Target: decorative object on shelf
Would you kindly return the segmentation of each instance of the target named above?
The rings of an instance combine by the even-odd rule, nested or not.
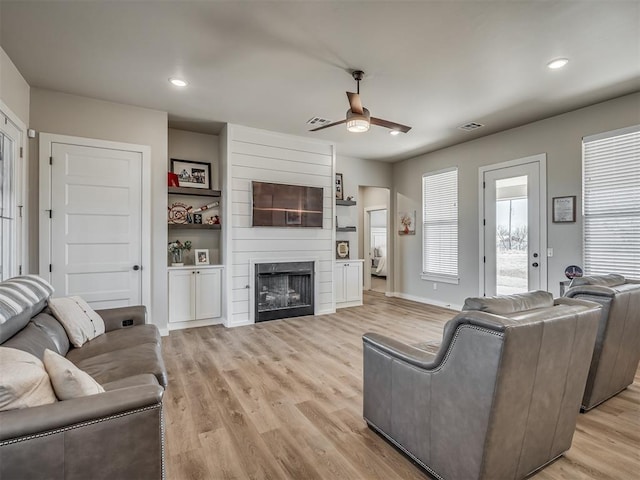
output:
[[[209,217],[205,221],[207,225],[219,225],[220,223],[220,219],[218,215],[213,215],[215,216]]]
[[[583,275],[583,271],[580,266],[573,265],[569,265],[571,266],[566,267],[565,272],[564,272],[566,277],[571,280],[572,279],[578,277],[582,277]]]
[[[191,251],[192,241],[186,241],[183,243],[178,240],[168,243],[168,250],[172,257],[172,261],[171,266],[184,266],[183,258],[183,254],[184,250]]]
[[[201,189],[211,189],[211,167],[210,163],[176,159],[171,159],[171,171],[178,175],[179,185],[181,187],[187,187]]]
[[[174,202],[168,208],[168,224],[185,224],[189,223],[188,219],[191,212],[192,207],[185,204],[181,202]]]
[[[298,210],[287,210],[286,215],[286,224],[289,225],[299,225],[302,223],[301,220],[301,212]]]
[[[345,199],[348,201],[354,201],[354,196],[349,196]]]
[[[207,249],[195,249],[195,265],[209,265],[210,263],[209,250]]]
[[[178,175],[172,172],[168,172],[168,186],[171,187],[179,187],[179,182]]]
[[[398,231],[399,235],[415,235],[415,220],[416,214],[415,210],[411,212],[399,212],[399,229]]]
[[[349,241],[336,241],[336,259],[349,259],[349,255],[350,251],[349,246]]]
[[[335,177],[336,199],[341,200],[345,199],[344,198],[343,183],[343,174],[339,173],[335,173]]]
[[[200,213],[209,209],[220,206],[218,201],[216,201],[202,206],[192,211],[191,213]]]
[[[563,197],[553,197],[552,201],[553,203],[553,223],[574,223],[576,220],[576,196],[567,196]]]
[[[202,214],[197,213],[193,215],[193,223],[196,224],[202,224]]]

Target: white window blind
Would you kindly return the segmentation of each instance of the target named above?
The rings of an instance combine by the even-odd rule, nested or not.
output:
[[[458,168],[454,168],[423,175],[423,279],[454,283],[458,283]]]
[[[640,278],[640,125],[626,129],[583,139],[583,201],[584,229],[584,264],[586,274],[595,274],[618,273],[627,277]]]

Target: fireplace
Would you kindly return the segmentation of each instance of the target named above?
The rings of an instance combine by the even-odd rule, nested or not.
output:
[[[255,318],[256,322],[314,314],[314,262],[280,262],[278,263],[260,263],[255,265]]]

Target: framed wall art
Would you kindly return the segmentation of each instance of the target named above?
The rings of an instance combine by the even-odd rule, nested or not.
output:
[[[211,189],[211,164],[204,162],[200,162],[187,160],[171,159],[171,172],[177,175],[178,181],[180,187],[185,187],[201,189]]]
[[[343,174],[339,173],[338,173],[335,174],[336,195],[336,199],[339,200],[344,200],[343,176]]]
[[[552,201],[553,207],[553,223],[572,223],[576,221],[576,196],[566,196],[562,197],[553,197]]]
[[[336,259],[342,260],[347,259],[349,259],[349,241],[336,241]]]

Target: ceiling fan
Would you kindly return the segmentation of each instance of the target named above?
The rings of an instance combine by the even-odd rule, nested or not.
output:
[[[368,131],[371,124],[391,129],[391,133],[407,133],[412,127],[385,120],[370,116],[369,110],[363,107],[359,93],[359,84],[364,76],[364,72],[360,70],[354,70],[352,75],[357,84],[357,93],[350,92],[346,92],[351,108],[347,111],[345,119],[310,130],[311,132],[320,130],[345,123],[349,132],[360,133]]]

